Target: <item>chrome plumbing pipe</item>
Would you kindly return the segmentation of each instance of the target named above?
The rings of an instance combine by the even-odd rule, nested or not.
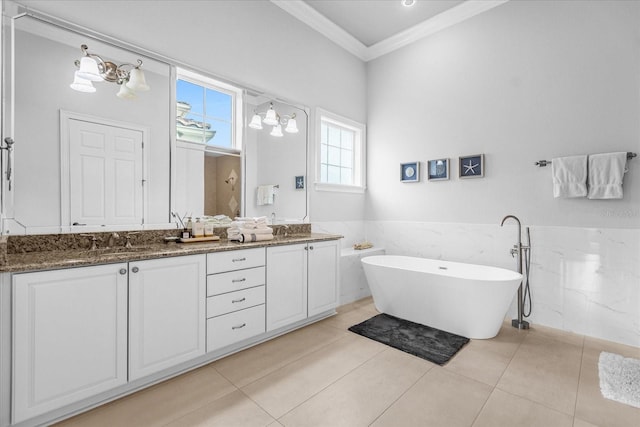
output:
[[[512,219],[516,221],[518,226],[517,239],[517,243],[511,250],[512,257],[517,255],[517,269],[520,274],[523,274],[523,250],[528,250],[530,246],[523,246],[521,236],[521,222],[515,215],[507,215],[502,220],[501,225],[502,227],[507,219]],[[523,285],[521,280],[517,293],[517,319],[512,319],[512,326],[519,329],[529,329],[529,323],[523,319],[524,315]]]

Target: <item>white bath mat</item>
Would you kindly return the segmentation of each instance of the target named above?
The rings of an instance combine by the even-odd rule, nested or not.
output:
[[[602,395],[606,398],[640,408],[640,360],[632,358],[626,358],[620,355],[606,352],[601,352],[598,365],[599,370],[600,386]]]

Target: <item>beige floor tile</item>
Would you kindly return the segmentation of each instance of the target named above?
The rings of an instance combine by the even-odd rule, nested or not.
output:
[[[242,388],[245,393],[276,419],[280,417],[308,399],[312,396],[385,349],[385,345],[352,334],[297,360],[270,374]]]
[[[590,337],[585,337],[584,345],[585,349],[591,349],[599,351],[604,351],[608,352],[622,355],[625,357],[629,357],[640,358],[640,347],[634,347],[622,344]]]
[[[378,314],[380,314],[372,307],[366,306],[364,307],[356,308],[352,310],[336,315],[321,322],[321,324],[334,327],[343,330],[347,330],[351,326],[358,324]]]
[[[236,390],[234,386],[211,367],[206,366],[198,369],[98,408],[68,420],[59,425],[67,427],[73,426],[92,427],[161,426]]]
[[[591,423],[581,420],[577,418],[574,418],[574,420],[573,427],[602,427]]]
[[[237,390],[198,409],[168,424],[167,427],[183,427],[210,426],[233,427],[263,427],[272,424],[275,420],[246,396],[241,391]]]
[[[598,363],[601,351],[605,351],[620,354],[626,357],[636,357],[640,349],[612,343],[608,343],[600,340],[590,339],[588,343],[586,342],[583,354],[581,371],[576,408],[576,417],[594,424],[609,427],[640,426],[640,409],[605,398],[601,394],[599,382]]]
[[[520,426],[523,427],[572,427],[573,423],[573,417],[561,412],[557,411],[523,398],[495,389],[482,410],[473,424],[474,427]]]
[[[529,332],[516,352],[510,364],[497,384],[498,388],[505,391],[534,401],[572,416],[574,415],[582,352],[582,346],[564,342]]]
[[[460,374],[492,386],[495,386],[507,367],[526,334],[514,328],[510,326],[504,326],[495,338],[487,340],[471,340],[444,368]]]
[[[389,349],[382,352],[320,392],[278,420],[285,426],[317,426],[324,425],[336,427],[341,426],[350,427],[367,426],[372,422],[422,376],[435,365],[418,358],[394,349]]]
[[[238,387],[242,387],[304,356],[345,336],[347,332],[319,324],[315,324],[297,330],[243,351],[216,361],[213,365],[216,370]]]
[[[582,346],[585,338],[583,335],[578,334],[549,327],[538,325],[533,324],[528,331],[528,333],[534,336],[538,336],[552,339],[560,341],[566,343]]]
[[[492,390],[490,386],[467,378],[439,367],[435,367],[429,371],[399,399],[372,424],[372,426],[379,427],[385,426],[394,427],[402,426],[469,427],[484,405]]]

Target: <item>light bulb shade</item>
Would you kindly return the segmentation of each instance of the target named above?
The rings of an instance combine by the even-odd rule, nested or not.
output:
[[[120,84],[120,89],[116,96],[123,99],[132,99],[136,98],[136,93],[132,90],[125,84]]]
[[[77,71],[77,75],[82,78],[87,80],[92,81],[98,82],[103,80],[100,74],[96,60],[88,56],[81,57],[79,70]]]
[[[293,118],[289,119],[289,120],[285,129],[285,132],[290,133],[298,133],[299,131],[297,127],[297,124],[296,119]]]
[[[250,123],[249,126],[251,128],[260,130],[263,129],[262,124],[261,118],[258,114],[254,114]]]
[[[150,88],[146,82],[145,76],[142,70],[138,68],[135,68],[130,71],[129,79],[126,85],[130,89],[136,91],[148,91]]]
[[[281,125],[279,124],[275,126],[274,126],[270,134],[272,136],[277,137],[281,137],[283,136],[282,129]]]
[[[91,93],[95,92],[96,90],[91,81],[83,78],[78,75],[78,70],[74,74],[74,79],[70,86],[73,89],[80,92]]]
[[[269,110],[267,112],[265,117],[263,121],[264,124],[268,125],[275,126],[279,124],[278,122],[276,113],[272,105]]]

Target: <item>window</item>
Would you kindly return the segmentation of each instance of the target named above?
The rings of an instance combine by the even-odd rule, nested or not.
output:
[[[317,113],[317,124],[319,147],[318,165],[316,189],[320,190],[358,192],[363,192],[365,188],[365,129],[364,125],[328,112],[318,108]]]
[[[241,147],[241,119],[242,115],[241,90],[232,86],[189,71],[178,69],[176,84],[177,117],[176,122],[177,139],[182,141],[202,143],[210,147],[220,148],[226,151],[239,151]]]

